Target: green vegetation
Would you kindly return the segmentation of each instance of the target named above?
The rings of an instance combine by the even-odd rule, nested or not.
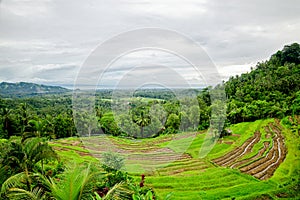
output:
[[[297,43],[286,46],[275,54],[267,61],[259,63],[251,72],[231,78],[223,84],[198,90],[184,89],[169,90],[155,89],[138,89],[131,98],[113,99],[111,90],[98,90],[94,96],[84,95],[73,100],[78,103],[80,110],[72,102],[71,94],[64,88],[25,83],[0,83],[0,199],[127,199],[141,200],[160,199],[273,199],[282,198],[295,199],[299,198],[300,157],[300,47]],[[227,102],[211,97],[215,95],[222,96],[222,90],[226,90]],[[200,157],[210,146],[211,150],[204,158]],[[89,106],[95,95],[95,105]],[[126,94],[127,90],[117,91]]]
[[[19,97],[32,96],[36,96],[46,94],[60,94],[68,92],[69,90],[62,87],[56,86],[52,86],[42,85],[31,83],[22,82],[16,83],[11,83],[3,82],[1,83],[0,84],[0,94],[6,97]]]
[[[297,158],[300,156],[299,147],[300,141],[299,136],[295,135],[288,127],[284,126],[282,133],[285,138],[292,138],[289,140],[285,140],[288,151],[287,156],[282,164],[278,168],[273,176],[269,179],[265,181],[261,181],[249,175],[241,173],[238,169],[224,168],[215,165],[210,161],[227,153],[240,146],[258,130],[263,132],[265,126],[274,121],[274,119],[268,119],[266,120],[260,120],[253,122],[246,122],[233,125],[229,127],[233,132],[233,136],[223,138],[220,142],[215,145],[213,149],[205,159],[198,158],[199,149],[205,137],[206,133],[202,133],[191,135],[191,133],[181,133],[187,137],[174,139],[174,135],[165,135],[154,138],[144,139],[138,144],[129,139],[114,137],[109,138],[123,150],[133,151],[137,152],[144,149],[146,144],[150,144],[158,148],[162,148],[167,145],[172,140],[176,140],[175,144],[182,144],[186,142],[188,138],[192,138],[192,143],[184,153],[186,153],[193,156],[179,159],[170,163],[166,159],[165,164],[158,161],[153,161],[152,163],[140,165],[139,169],[135,166],[140,160],[124,160],[127,171],[136,170],[131,173],[136,180],[139,180],[139,174],[144,173],[146,176],[145,183],[150,187],[154,188],[157,196],[162,198],[172,193],[171,199],[218,199],[222,198],[251,199],[266,196],[270,198],[277,198],[281,195],[292,199],[298,197],[297,191],[299,188],[299,168],[300,164]],[[66,148],[57,152],[62,156],[71,144],[66,144],[63,140],[59,140],[51,145],[60,144]],[[262,140],[257,143],[257,146],[261,146],[265,140],[265,132],[262,136]],[[254,147],[250,155],[254,155],[258,153],[259,149]],[[80,151],[77,151],[78,160],[86,156],[80,156]],[[90,143],[87,143],[84,139],[85,148],[89,148]],[[73,143],[78,143],[78,139],[73,138]],[[225,144],[228,142],[234,142],[231,144]],[[146,169],[154,169],[149,171]],[[95,164],[98,161],[94,160]]]
[[[243,74],[241,76],[231,77],[229,81],[225,83],[225,89],[229,99],[228,106],[228,119],[231,123],[235,123],[271,117],[283,118],[284,116],[288,116],[296,114],[299,114],[300,100],[300,48],[299,44],[295,43],[294,44],[285,46],[282,51],[279,51],[271,57],[268,61],[262,62],[257,64],[256,68],[249,73]]]
[[[61,200],[72,199],[131,199],[137,197],[141,197],[146,200],[151,200],[155,193],[149,188],[144,185],[144,175],[140,185],[134,183],[132,178],[127,173],[120,171],[123,166],[122,160],[116,154],[106,154],[102,166],[99,166],[96,159],[92,160],[90,156],[81,156],[74,151],[60,151],[59,157],[54,151],[51,146],[63,146],[53,144],[49,146],[45,139],[40,137],[32,137],[24,139],[11,137],[11,139],[1,141],[0,177],[1,185],[0,195],[1,199],[59,199]],[[66,156],[67,158],[63,164],[60,159]],[[77,151],[81,150],[80,147],[74,147]],[[88,163],[94,162],[93,166]]]

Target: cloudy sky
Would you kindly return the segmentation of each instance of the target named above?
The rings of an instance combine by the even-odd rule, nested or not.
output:
[[[187,58],[191,50],[192,40],[204,50],[198,57],[202,62],[201,70],[216,73],[211,64],[216,67],[218,73],[222,79],[226,79],[230,76],[247,71],[259,61],[266,60],[273,53],[280,49],[285,45],[300,41],[300,2],[296,0],[247,0],[243,1],[235,0],[220,1],[216,0],[188,0],[184,1],[176,0],[88,0],[84,1],[68,0],[1,0],[0,5],[0,81],[18,82],[24,81],[47,84],[70,86],[79,79],[81,84],[93,84],[96,80],[104,86],[127,82],[134,84],[133,80],[142,79],[147,83],[163,80],[170,80],[160,83],[167,85],[176,82],[179,87],[179,77],[191,84],[200,85],[205,82],[210,83],[207,73],[197,73]],[[155,40],[144,38],[145,43],[140,40],[141,35],[131,35],[122,41],[113,39],[133,30],[142,30],[149,27],[154,27],[163,31]],[[168,37],[168,30],[178,33],[179,37]],[[110,64],[104,66],[109,60],[103,61],[103,54],[109,54]],[[174,44],[169,48],[160,48],[160,44]],[[91,58],[91,54],[100,48],[96,58]],[[132,46],[124,52],[117,50]],[[108,50],[103,49],[102,43],[106,43]],[[185,42],[180,41],[182,36],[187,38]],[[135,42],[139,42],[140,47],[132,45]],[[93,67],[106,70],[94,70]],[[150,46],[154,48],[143,49]],[[151,37],[151,32],[147,33]]]

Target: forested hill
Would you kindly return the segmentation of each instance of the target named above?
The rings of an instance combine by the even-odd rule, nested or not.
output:
[[[16,83],[11,83],[4,82],[0,83],[0,95],[4,97],[20,97],[37,95],[42,94],[58,94],[68,92],[69,90],[65,88],[57,86],[52,86],[42,85],[31,83],[22,82]]]
[[[296,43],[284,46],[283,50],[279,51],[271,56],[269,60],[257,64],[255,68],[251,72],[240,75],[241,76],[231,77],[225,84],[225,89],[229,99],[228,108],[228,119],[233,123],[244,121],[252,121],[256,119],[271,117],[281,117],[300,113],[300,45]]]

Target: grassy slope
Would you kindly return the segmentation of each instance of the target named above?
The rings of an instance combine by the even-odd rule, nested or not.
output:
[[[169,166],[159,169],[151,173],[146,172],[146,184],[154,188],[159,197],[163,197],[172,192],[172,199],[230,199],[234,198],[239,199],[252,199],[263,195],[270,198],[276,198],[276,195],[287,196],[295,195],[300,168],[299,157],[299,147],[300,141],[299,136],[293,133],[289,129],[284,128],[283,133],[285,137],[285,142],[288,149],[288,153],[285,160],[276,171],[273,177],[266,181],[260,181],[248,175],[240,173],[239,170],[220,167],[213,165],[210,160],[225,154],[241,144],[254,134],[255,130],[260,130],[262,134],[261,142],[254,146],[251,156],[258,152],[263,142],[268,140],[265,136],[265,130],[262,128],[274,119],[260,120],[254,122],[237,124],[230,127],[235,135],[223,139],[222,143],[217,143],[207,157],[203,159],[198,158],[199,150],[206,134],[199,134],[194,137],[192,135],[176,141],[172,140],[172,146],[169,141],[165,141],[172,135],[163,136],[152,139],[145,139],[139,142],[138,144],[126,139],[116,138],[109,138],[113,141],[124,146],[128,149],[145,149],[146,144],[153,144],[156,148],[168,147],[176,152],[180,152],[184,151],[193,157],[192,158],[180,160],[169,164]],[[89,162],[87,161],[98,162],[94,157],[86,155],[86,150],[82,144],[71,145],[77,139],[72,138],[58,141],[51,144],[59,149],[58,153],[64,161],[83,162]],[[139,176],[142,172],[139,165],[130,164],[125,167],[131,170],[135,168],[141,172],[132,174],[139,181]],[[186,150],[186,144],[190,145]]]

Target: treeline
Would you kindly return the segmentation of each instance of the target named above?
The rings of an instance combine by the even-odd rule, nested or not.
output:
[[[21,136],[25,134],[33,134],[37,136],[45,137],[49,138],[58,138],[74,136],[76,135],[76,129],[74,125],[72,113],[71,102],[71,98],[67,96],[62,96],[56,95],[54,96],[25,98],[17,99],[0,99],[0,111],[1,115],[0,122],[0,138],[8,138],[12,136]]]
[[[198,103],[197,98],[184,97],[180,99],[174,98],[169,100],[159,99],[134,97],[130,99],[106,99],[96,96],[95,105],[95,115],[92,115],[88,112],[84,111],[74,113],[71,96],[65,95],[49,95],[41,97],[22,98],[12,99],[0,99],[0,138],[8,138],[12,136],[21,136],[25,134],[33,134],[37,136],[46,137],[50,139],[77,136],[85,136],[95,135],[103,133],[117,136],[144,137],[153,137],[162,134],[175,133],[179,131],[194,131],[199,129],[206,129],[209,125],[209,93],[208,89],[204,89],[198,97]],[[87,99],[83,98],[80,103],[84,105],[89,103]],[[125,105],[129,110],[119,110],[121,104]],[[201,105],[199,110],[199,101]],[[165,91],[162,91],[163,96]]]
[[[89,136],[103,133],[118,136],[126,136],[138,138],[149,137],[154,137],[161,134],[176,133],[182,131],[194,131],[207,129],[213,120],[223,119],[222,113],[213,111],[224,109],[221,101],[211,101],[211,93],[225,86],[227,98],[226,103],[227,110],[226,117],[226,124],[232,124],[240,122],[272,117],[282,118],[288,116],[300,114],[300,45],[296,43],[287,46],[273,55],[269,60],[259,63],[251,72],[230,78],[227,82],[214,88],[209,87],[199,90],[164,90],[144,89],[136,91],[131,98],[113,99],[113,90],[98,90],[95,95],[95,109],[93,113],[84,110],[74,113],[71,95],[49,95],[27,98],[6,99],[0,97],[0,138],[8,138],[14,135],[32,134],[49,138],[59,138],[80,135],[85,135]],[[82,105],[89,104],[89,98],[83,98],[78,101]],[[222,122],[216,126],[223,127]]]
[[[295,43],[290,45],[286,45],[282,50],[276,53],[267,61],[258,63],[255,68],[251,72],[240,75],[242,76],[231,77],[225,84],[226,93],[228,97],[227,118],[230,123],[236,123],[246,121],[253,121],[257,119],[272,117],[282,118],[285,116],[299,114],[300,112],[300,48],[299,44]]]

